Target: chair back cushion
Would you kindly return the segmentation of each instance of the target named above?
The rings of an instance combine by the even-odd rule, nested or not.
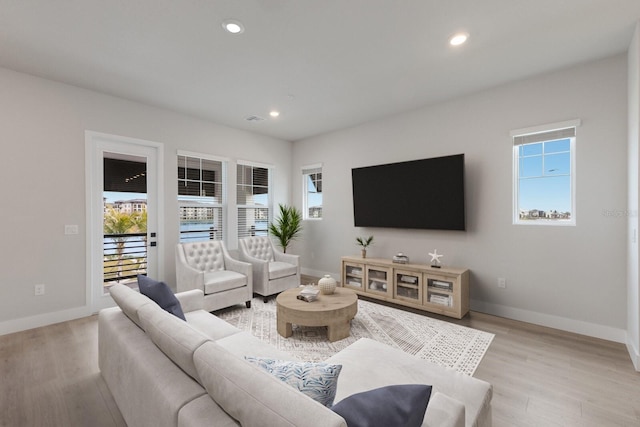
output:
[[[253,236],[242,239],[245,249],[252,257],[260,259],[271,262],[274,258],[271,242],[268,237],[260,236]]]
[[[185,243],[182,244],[187,264],[196,269],[204,272],[211,271],[225,270],[224,253],[221,241],[210,240],[208,241]]]

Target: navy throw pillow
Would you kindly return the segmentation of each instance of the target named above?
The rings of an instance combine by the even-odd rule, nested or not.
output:
[[[154,301],[162,308],[168,312],[186,321],[183,311],[179,302],[169,287],[164,282],[160,282],[143,275],[138,275],[138,285],[141,293],[145,295]]]
[[[432,386],[415,384],[395,385],[375,389],[365,392],[354,394],[340,401],[331,408],[335,412],[344,418],[349,427],[418,427],[422,425],[427,406],[431,395]]]

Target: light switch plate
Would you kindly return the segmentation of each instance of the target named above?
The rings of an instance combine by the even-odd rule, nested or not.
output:
[[[76,235],[80,232],[79,231],[78,225],[65,225],[64,232],[65,235]]]

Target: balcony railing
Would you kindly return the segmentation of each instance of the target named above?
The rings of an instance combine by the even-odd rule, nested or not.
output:
[[[207,240],[221,240],[221,233],[217,230],[212,227],[204,227],[198,228],[192,227],[192,228],[180,230],[180,242],[184,243],[189,242]]]
[[[126,234],[105,234],[103,241],[103,278],[105,283],[126,281],[134,278],[139,274],[146,274],[147,268],[147,233],[128,233]]]

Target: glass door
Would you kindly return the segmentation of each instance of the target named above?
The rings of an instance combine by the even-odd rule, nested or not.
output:
[[[94,311],[112,305],[108,289],[118,283],[137,289],[137,275],[142,273],[161,281],[158,263],[162,249],[158,232],[160,197],[159,161],[161,145],[145,141],[87,132],[87,175],[89,180],[88,191],[88,229],[87,234],[89,251],[88,274],[88,300]]]
[[[107,293],[112,284],[119,283],[132,287],[137,287],[137,274],[147,274],[148,255],[147,244],[148,201],[147,192],[147,158],[110,152],[103,152],[103,226],[103,292]]]

